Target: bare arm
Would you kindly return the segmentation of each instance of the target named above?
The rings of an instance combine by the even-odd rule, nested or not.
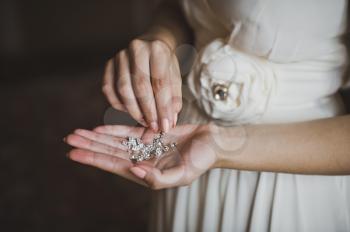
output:
[[[343,175],[350,174],[350,116],[341,116],[339,117],[331,118],[299,123],[272,125],[248,125],[243,127],[244,133],[240,133],[240,139],[245,139],[240,149],[231,146],[232,150],[237,149],[233,152],[224,152],[222,151],[218,153],[218,167],[227,168],[260,171],[283,172],[291,173],[306,174]],[[225,128],[233,131],[225,133],[235,136],[237,128]],[[225,130],[224,127],[219,130]],[[224,146],[230,146],[229,143]]]
[[[142,35],[139,37],[148,40],[160,40],[164,42],[172,49],[174,49],[181,44],[192,43],[192,32],[187,23],[180,7],[177,1],[167,1],[160,6],[156,12],[156,16],[153,22],[151,27]]]
[[[143,185],[156,189],[166,188],[187,185],[212,168],[221,168],[302,174],[339,175],[350,175],[350,116],[343,116],[328,119],[324,119],[306,122],[274,125],[251,125],[231,127],[219,127],[210,123],[201,125],[180,125],[172,129],[166,143],[175,142],[177,147],[172,153],[161,158],[159,163],[164,165],[158,165],[153,159],[132,164],[129,159],[130,155],[125,147],[120,145],[127,135],[145,139],[154,137],[153,133],[145,128],[118,125],[97,127],[94,131],[78,130],[67,136],[66,142],[75,147],[68,155],[72,160],[108,171],[124,177]]]
[[[212,168],[222,168],[302,174],[350,175],[350,115],[326,119],[297,123],[269,125],[245,125],[241,127],[219,127],[210,125],[180,125],[175,127],[177,115],[181,108],[181,102],[169,103],[170,99],[181,99],[181,77],[177,68],[178,64],[173,52],[178,45],[191,42],[191,33],[178,7],[170,7],[164,4],[160,9],[152,27],[143,35],[132,41],[128,48],[121,51],[107,63],[103,89],[109,101],[115,108],[129,112],[133,118],[153,131],[143,127],[134,127],[118,125],[97,127],[94,131],[77,130],[66,137],[65,141],[76,148],[69,152],[68,156],[73,160],[111,172],[152,188],[156,189],[187,185],[204,173]],[[168,131],[171,136],[171,141],[178,144],[177,149],[173,152],[178,162],[174,166],[164,170],[153,165],[152,161],[134,164],[129,161],[129,154],[120,143],[128,136],[143,137],[159,130]],[[224,144],[218,144],[222,137],[226,138]],[[169,120],[173,128],[169,129]],[[168,67],[174,67],[175,71]]]

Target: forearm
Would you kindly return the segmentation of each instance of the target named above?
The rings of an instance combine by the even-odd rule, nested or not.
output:
[[[162,4],[157,10],[156,15],[152,24],[150,28],[142,35],[139,37],[148,40],[160,40],[164,42],[173,49],[182,44],[191,43],[192,37],[192,33],[186,21],[182,11],[178,3],[177,2],[171,3],[167,2]]]
[[[272,125],[248,125],[239,128],[240,132],[239,138],[232,137],[232,142],[235,138],[242,140],[241,146],[237,149],[237,143],[232,143],[231,148],[231,152],[227,149],[218,149],[218,167],[247,170],[262,171],[281,172],[305,174],[314,174],[337,175],[350,174],[350,116],[343,116],[328,119],[324,119],[299,123]],[[237,128],[228,128],[225,130],[237,130]],[[238,134],[229,132],[226,134]],[[230,147],[230,144],[225,145]]]

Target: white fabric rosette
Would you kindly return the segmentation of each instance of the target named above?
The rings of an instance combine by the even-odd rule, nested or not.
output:
[[[194,66],[188,78],[188,82],[190,90],[196,98],[201,108],[212,118],[230,122],[234,124],[245,123],[252,123],[258,121],[267,109],[270,97],[273,91],[275,84],[275,75],[271,64],[265,59],[254,56],[241,52],[225,42],[221,39],[216,39],[204,48],[195,61]],[[218,85],[226,87],[227,93],[225,100],[215,98],[215,90]]]

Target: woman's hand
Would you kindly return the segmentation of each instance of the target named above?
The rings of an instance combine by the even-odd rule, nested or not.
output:
[[[172,47],[161,40],[139,39],[134,39],[130,44],[128,48],[117,53],[114,58],[110,59],[107,64],[105,70],[103,86],[103,91],[109,102],[115,109],[121,110],[127,112],[138,122],[145,127],[149,127],[155,132],[161,129],[165,132],[176,125],[177,116],[182,107],[181,80],[181,76],[178,61]]]
[[[65,142],[77,148],[70,151],[68,155],[70,159],[85,164],[93,166],[117,174],[142,185],[147,186],[153,189],[159,189],[187,185],[211,168],[216,167],[218,160],[217,155],[213,148],[211,136],[207,126],[203,125],[182,125],[170,130],[168,134],[164,137],[165,143],[176,142],[176,147],[173,151],[166,153],[158,160],[154,159],[133,164],[129,159],[129,155],[125,146],[121,143],[127,136],[140,137],[144,142],[151,142],[155,134],[147,128],[116,125],[117,126],[101,126],[91,131],[79,129],[66,137]]]

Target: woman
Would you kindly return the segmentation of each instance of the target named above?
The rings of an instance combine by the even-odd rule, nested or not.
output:
[[[151,222],[152,231],[350,231],[350,148],[350,116],[345,116],[344,107],[337,93],[344,82],[344,71],[346,67],[346,50],[342,39],[345,32],[347,0],[259,1],[234,0],[230,1],[181,0],[181,5],[187,20],[181,17],[180,9],[168,3],[162,7],[153,25],[147,33],[132,41],[127,49],[121,51],[107,63],[104,79],[103,91],[113,107],[127,112],[144,127],[114,126],[101,126],[92,131],[79,129],[67,137],[67,142],[77,148],[69,152],[69,157],[73,160],[109,171],[154,189],[165,189],[155,193]],[[166,140],[177,143],[177,159],[167,159],[161,166],[151,161],[130,162],[127,150],[121,143],[127,136],[141,137],[147,141],[160,129],[170,135]],[[192,29],[194,34],[196,48],[199,52],[187,80],[187,84],[182,87],[178,61],[174,53],[180,45],[190,43]]]

